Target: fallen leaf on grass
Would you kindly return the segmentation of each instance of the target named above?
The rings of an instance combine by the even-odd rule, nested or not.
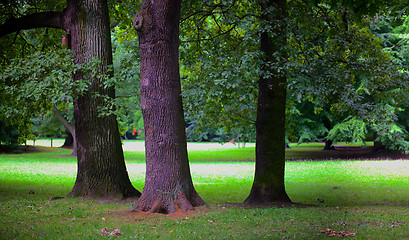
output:
[[[122,235],[122,231],[121,233],[120,229],[116,229],[112,231],[108,231],[110,230],[108,228],[105,228],[101,229],[101,235],[103,236],[105,235],[117,237],[116,236]]]
[[[349,231],[340,231],[338,232],[330,229],[327,229],[319,231],[324,234],[326,234],[331,237],[335,236],[336,237],[342,237],[355,236],[356,234]]]
[[[347,223],[343,222],[336,222],[331,225],[347,225]]]

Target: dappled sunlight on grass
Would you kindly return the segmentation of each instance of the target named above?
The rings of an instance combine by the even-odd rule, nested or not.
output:
[[[409,182],[409,161],[395,160],[389,160],[387,161],[323,161],[315,162],[311,161],[300,164],[296,162],[291,162],[287,163],[286,181],[287,187],[287,192],[294,201],[300,201],[306,203],[317,203],[317,198],[325,201],[319,204],[330,205],[354,205],[359,203],[372,204],[402,204],[406,199],[408,192],[407,185]]]
[[[191,164],[191,170],[193,181],[198,192],[207,203],[224,202],[241,202],[245,196],[249,192],[254,172],[254,163],[248,163],[244,162],[237,163],[232,162],[228,163],[195,163]],[[215,194],[217,193],[223,193],[221,194]]]
[[[182,217],[148,216],[141,216],[133,214],[128,210],[134,201],[102,203],[93,200],[68,198],[55,200],[50,200],[56,196],[66,196],[72,188],[75,181],[77,166],[76,158],[60,157],[70,153],[70,150],[41,148],[34,152],[26,154],[0,154],[0,227],[0,239],[89,239],[110,238],[99,235],[102,228],[120,229],[123,234],[118,238],[129,239],[141,238],[154,239],[196,238],[205,239],[327,239],[326,229],[337,232],[348,231],[356,234],[353,239],[405,239],[409,230],[408,189],[409,177],[409,160],[343,161],[286,161],[286,190],[291,199],[296,202],[315,205],[315,207],[297,208],[280,208],[274,207],[252,208],[244,208],[241,204],[249,194],[254,176],[254,161],[245,159],[254,154],[254,148],[238,149],[219,149],[212,151],[193,150],[189,152],[192,177],[196,190],[208,205],[199,211]],[[143,190],[145,174],[144,152],[125,152],[127,170],[132,183],[139,191]]]

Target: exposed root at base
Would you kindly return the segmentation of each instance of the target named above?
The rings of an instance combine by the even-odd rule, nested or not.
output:
[[[140,211],[147,212],[147,214],[155,213],[170,214],[178,212],[186,213],[188,211],[193,211],[195,206],[200,206],[205,204],[203,200],[197,195],[191,199],[188,199],[184,193],[180,192],[174,200],[168,195],[161,195],[157,196],[156,200],[152,203],[147,202],[143,195],[131,208],[132,211]]]

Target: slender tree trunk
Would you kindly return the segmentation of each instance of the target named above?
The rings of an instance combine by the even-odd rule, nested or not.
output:
[[[131,184],[126,168],[116,117],[112,114],[103,117],[99,116],[98,107],[107,104],[102,97],[95,96],[95,93],[115,98],[114,87],[106,88],[102,86],[102,79],[96,78],[90,80],[90,87],[88,91],[74,101],[74,116],[77,145],[78,168],[76,181],[70,196],[121,198],[141,195]],[[73,24],[70,29],[72,49],[75,53],[76,63],[83,64],[95,59],[101,61],[98,72],[108,74],[107,67],[112,64],[112,54],[108,8],[106,0],[74,0],[69,8],[73,8]],[[83,77],[80,72],[74,75],[74,81]]]
[[[323,149],[324,150],[335,150],[335,147],[333,145],[333,141],[331,140],[325,140],[325,145]]]
[[[331,121],[327,116],[323,121],[324,126],[328,129],[328,131],[325,135],[324,134],[325,138],[328,136],[328,132],[334,127],[333,126]],[[325,140],[325,145],[323,149],[324,150],[335,150],[335,147],[333,145],[333,141],[331,140]]]
[[[195,190],[192,181],[189,167],[181,93],[178,50],[179,32],[179,25],[181,1],[177,0],[149,1],[143,0],[141,11],[136,14],[134,20],[134,26],[138,33],[141,64],[141,102],[145,133],[146,165],[146,174],[145,185],[142,195],[132,208],[134,210],[165,213],[171,213],[180,210],[184,212],[204,203]]]
[[[284,178],[285,166],[285,117],[286,95],[286,78],[285,73],[276,59],[278,55],[283,62],[286,58],[283,49],[286,45],[285,20],[286,0],[261,0],[262,22],[267,29],[261,33],[261,49],[265,57],[262,69],[264,73],[260,76],[259,83],[259,92],[256,125],[256,156],[255,177],[251,191],[244,203],[249,205],[266,204],[276,202],[291,202],[285,190]]]
[[[73,147],[73,151],[72,152],[69,156],[77,156],[77,147],[76,140],[75,127],[66,119],[62,115],[55,105],[54,105],[52,110],[57,119],[65,126],[68,131],[69,135],[70,134],[66,139],[63,146],[64,147],[68,146],[67,139],[68,138],[69,139],[71,135],[71,140],[72,140],[71,145]]]

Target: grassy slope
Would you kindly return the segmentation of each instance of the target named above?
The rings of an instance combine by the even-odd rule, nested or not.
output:
[[[0,239],[41,239],[88,239],[113,238],[100,236],[100,230],[106,226],[111,230],[119,228],[123,234],[119,239],[133,239],[137,238],[154,239],[194,239],[327,239],[328,235],[319,231],[329,228],[338,231],[348,231],[356,233],[355,239],[409,239],[409,216],[408,199],[409,161],[291,161],[286,163],[286,187],[292,201],[316,205],[315,207],[297,208],[279,208],[275,207],[257,208],[243,208],[239,203],[245,199],[249,192],[253,178],[254,158],[254,147],[243,149],[222,149],[211,151],[193,151],[189,153],[193,178],[197,191],[209,205],[196,212],[181,216],[146,216],[130,212],[126,210],[132,205],[131,201],[107,203],[81,199],[69,199],[49,200],[55,196],[65,196],[71,189],[75,180],[76,162],[74,158],[61,157],[60,155],[69,154],[70,150],[42,148],[39,152],[16,155],[0,155]],[[125,152],[128,170],[134,186],[142,191],[144,178],[144,158],[141,152]],[[319,151],[313,148],[303,149],[299,146],[287,151],[287,156],[298,156],[300,150],[309,152],[309,158]],[[28,194],[29,190],[34,190],[35,194]]]

